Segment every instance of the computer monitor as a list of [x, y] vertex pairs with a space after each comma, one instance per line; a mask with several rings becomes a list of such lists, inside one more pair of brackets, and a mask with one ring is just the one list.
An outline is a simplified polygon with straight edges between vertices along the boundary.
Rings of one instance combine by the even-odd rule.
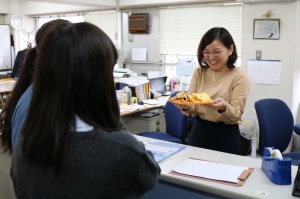
[[168, 76], [163, 76], [165, 77], [158, 77], [149, 79], [150, 84], [150, 88], [155, 91], [162, 94], [163, 95], [170, 95], [173, 93], [169, 91], [168, 92], [165, 84], [167, 77]]

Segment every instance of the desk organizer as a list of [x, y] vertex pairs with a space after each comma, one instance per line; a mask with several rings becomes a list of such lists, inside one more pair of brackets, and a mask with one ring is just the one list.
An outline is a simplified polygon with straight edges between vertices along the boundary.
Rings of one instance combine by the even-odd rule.
[[[267, 147], [264, 147], [263, 157], [262, 162], [262, 166], [261, 168], [269, 179], [272, 182], [278, 185], [290, 185], [291, 183], [291, 158], [285, 158], [281, 160], [282, 159], [276, 158], [271, 158], [271, 154]], [[272, 150], [274, 149], [272, 146]]]

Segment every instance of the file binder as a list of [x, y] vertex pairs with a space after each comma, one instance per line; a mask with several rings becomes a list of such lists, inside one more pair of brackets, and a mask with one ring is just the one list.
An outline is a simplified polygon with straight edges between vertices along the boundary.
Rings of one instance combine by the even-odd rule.
[[145, 146], [146, 150], [151, 151], [153, 155], [156, 162], [159, 162], [164, 160], [178, 152], [184, 149], [186, 146], [178, 144], [173, 143], [169, 143], [156, 141], [151, 141], [145, 144]]

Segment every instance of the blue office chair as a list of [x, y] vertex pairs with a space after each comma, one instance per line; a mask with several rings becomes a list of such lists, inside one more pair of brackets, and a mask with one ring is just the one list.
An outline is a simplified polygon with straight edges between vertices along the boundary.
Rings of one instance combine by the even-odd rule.
[[[258, 154], [263, 155], [263, 147], [273, 147], [281, 152], [287, 149], [293, 135], [294, 121], [292, 113], [286, 103], [279, 99], [263, 99], [258, 101], [254, 105], [256, 110], [259, 126], [259, 145]], [[293, 159], [291, 160], [292, 165], [298, 166], [300, 161], [300, 153], [290, 152], [292, 153], [288, 153], [282, 154], [283, 158], [289, 158]]]
[[[159, 131], [153, 132], [145, 132], [139, 133], [136, 135], [152, 138], [158, 139], [171, 142], [180, 143], [184, 143], [185, 145], [185, 139], [187, 131], [187, 121], [188, 117], [182, 114], [182, 113], [173, 103], [169, 102], [167, 102], [165, 106], [164, 112], [165, 116], [167, 133], [163, 132], [157, 132]], [[178, 93], [176, 92], [169, 97], [172, 97], [174, 96]]]
[[300, 123], [296, 124], [294, 126], [294, 132], [299, 135], [300, 135]]

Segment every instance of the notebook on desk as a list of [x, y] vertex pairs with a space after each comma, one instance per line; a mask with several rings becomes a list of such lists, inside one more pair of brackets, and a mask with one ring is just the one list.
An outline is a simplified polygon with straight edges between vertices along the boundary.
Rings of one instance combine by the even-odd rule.
[[175, 92], [169, 91], [168, 91], [165, 84], [166, 82], [167, 77], [165, 75], [164, 77], [160, 77], [152, 78], [148, 79], [150, 83], [150, 88], [155, 91], [163, 95], [168, 96], [166, 95], [170, 95]]

